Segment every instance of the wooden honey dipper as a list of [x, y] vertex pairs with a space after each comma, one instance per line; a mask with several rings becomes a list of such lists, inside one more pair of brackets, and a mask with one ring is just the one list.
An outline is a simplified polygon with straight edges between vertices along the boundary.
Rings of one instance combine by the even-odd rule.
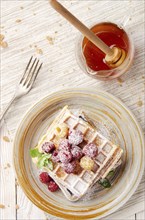
[[110, 67], [114, 68], [117, 67], [121, 65], [125, 59], [126, 55], [126, 53], [123, 49], [116, 47], [111, 48], [107, 45], [97, 36], [88, 28], [72, 14], [63, 6], [56, 0], [50, 0], [50, 3], [53, 8], [65, 18], [74, 26], [85, 36], [96, 46], [107, 55], [105, 57], [105, 61]]

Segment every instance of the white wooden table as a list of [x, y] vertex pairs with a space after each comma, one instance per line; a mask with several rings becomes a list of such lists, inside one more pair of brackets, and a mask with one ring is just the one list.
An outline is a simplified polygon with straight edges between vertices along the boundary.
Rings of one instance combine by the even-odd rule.
[[[39, 219], [43, 220], [46, 219], [44, 213], [32, 204], [26, 197], [17, 183], [12, 162], [13, 140], [17, 126], [29, 107], [46, 95], [60, 89], [70, 87], [85, 87], [98, 88], [110, 92], [123, 101], [133, 112], [144, 130], [144, 123], [143, 119], [144, 113], [144, 98], [143, 94], [144, 90], [143, 53], [144, 55], [143, 47], [144, 35], [143, 31], [144, 23], [144, 1], [140, 0], [112, 1], [87, 0], [77, 1], [72, 0], [62, 1], [74, 14], [88, 25], [94, 24], [99, 21], [108, 20], [119, 22], [127, 15], [131, 16], [127, 25], [133, 37], [136, 50], [134, 64], [127, 74], [116, 80], [108, 82], [103, 82], [92, 79], [82, 73], [76, 62], [75, 55], [75, 45], [78, 32], [71, 26], [50, 7], [48, 1], [38, 0], [39, 1], [23, 0], [16, 1], [10, 0], [2, 0], [1, 31], [5, 38], [1, 43], [4, 48], [1, 49], [1, 106], [3, 110], [10, 100], [14, 92], [15, 86], [27, 63], [31, 55], [35, 54], [43, 61], [44, 65], [31, 92], [16, 102], [5, 119], [5, 122], [1, 130], [1, 150], [0, 154], [1, 158], [1, 186], [0, 191], [1, 199], [0, 204], [1, 220], [24, 220], [28, 219], [33, 220]], [[137, 190], [129, 201], [118, 211], [106, 219], [127, 219], [138, 220], [145, 219], [144, 214], [144, 196], [143, 192], [144, 186], [144, 180], [143, 178]]]

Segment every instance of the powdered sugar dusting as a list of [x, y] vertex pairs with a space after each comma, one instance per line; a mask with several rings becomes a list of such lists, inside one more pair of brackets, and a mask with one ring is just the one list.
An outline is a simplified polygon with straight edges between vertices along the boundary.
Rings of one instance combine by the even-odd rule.
[[73, 156], [74, 159], [79, 159], [83, 156], [82, 149], [81, 148], [77, 146], [73, 146], [71, 152]]
[[85, 202], [96, 198], [97, 196], [97, 192], [101, 190], [101, 188], [99, 184], [97, 183], [96, 183], [90, 188], [89, 188], [88, 192], [81, 198], [82, 199], [80, 200]]
[[96, 121], [94, 122], [96, 123], [94, 123], [98, 132], [103, 136], [117, 145], [118, 144], [119, 146], [119, 140], [114, 130], [114, 128], [107, 120], [102, 122]]
[[[87, 193], [81, 198], [81, 201], [84, 202], [94, 199], [96, 199], [99, 195], [100, 197], [100, 193], [102, 196], [105, 192], [105, 188], [103, 188], [97, 181], [92, 187], [88, 189]], [[120, 161], [115, 165], [118, 167], [114, 167], [115, 171], [114, 169], [114, 175], [111, 177], [108, 176], [109, 181], [111, 184], [112, 186], [114, 182], [118, 176], [120, 172], [121, 168], [121, 161]]]
[[116, 144], [119, 144], [119, 140], [117, 136], [115, 131], [115, 127], [110, 123], [111, 122], [103, 118], [103, 121], [102, 118], [100, 118], [97, 120], [93, 120], [93, 115], [92, 117], [88, 117], [89, 113], [85, 112], [81, 109], [79, 110], [74, 112], [75, 115], [83, 120], [84, 118], [84, 121], [88, 122], [93, 128], [95, 128], [98, 132], [99, 133], [107, 139], [111, 141]]
[[78, 145], [79, 144], [83, 142], [83, 139], [84, 137], [81, 131], [77, 130], [73, 130], [73, 128], [69, 133], [68, 139], [70, 144]]
[[98, 150], [97, 146], [93, 143], [90, 143], [86, 145], [83, 149], [83, 153], [88, 156], [92, 158], [95, 158], [97, 156]]

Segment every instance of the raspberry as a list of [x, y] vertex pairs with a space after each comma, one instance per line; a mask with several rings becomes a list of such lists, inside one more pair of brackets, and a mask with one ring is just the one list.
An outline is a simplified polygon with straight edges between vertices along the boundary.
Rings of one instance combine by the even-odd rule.
[[77, 146], [73, 146], [71, 152], [74, 159], [78, 159], [79, 160], [83, 155], [81, 148]]
[[60, 151], [59, 154], [60, 161], [63, 163], [68, 163], [72, 160], [72, 156], [71, 152], [67, 151]]
[[95, 158], [96, 157], [98, 153], [98, 148], [97, 147], [94, 143], [90, 143], [86, 145], [83, 149], [83, 153], [88, 156], [92, 158]]
[[57, 184], [53, 181], [50, 181], [48, 184], [48, 189], [52, 192], [54, 192], [58, 190], [59, 188]]
[[69, 174], [72, 173], [76, 174], [80, 173], [81, 169], [80, 165], [78, 161], [73, 161], [67, 164], [62, 164], [62, 166], [65, 172]]
[[43, 172], [39, 175], [39, 179], [42, 183], [46, 183], [45, 184], [51, 181], [52, 180], [50, 176], [49, 176], [47, 172]]
[[56, 149], [55, 151], [53, 151], [51, 159], [54, 161], [52, 162], [57, 162], [55, 163], [60, 162], [59, 153]]
[[42, 146], [42, 148], [43, 152], [48, 153], [52, 152], [55, 148], [55, 146], [53, 142], [49, 141], [50, 142], [44, 142]]
[[71, 146], [68, 140], [66, 139], [63, 140], [62, 139], [59, 145], [59, 150], [66, 151], [70, 151], [71, 147]]
[[69, 133], [68, 139], [70, 144], [77, 145], [81, 143], [82, 143], [83, 139], [83, 133], [81, 131], [77, 130], [71, 130]]
[[94, 166], [94, 162], [90, 157], [86, 156], [85, 156], [83, 157], [82, 157], [80, 161], [80, 165], [83, 169], [88, 170], [92, 170]]

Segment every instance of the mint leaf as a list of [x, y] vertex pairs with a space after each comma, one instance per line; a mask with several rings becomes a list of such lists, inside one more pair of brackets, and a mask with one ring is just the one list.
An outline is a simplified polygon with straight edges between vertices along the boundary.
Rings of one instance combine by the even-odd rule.
[[49, 159], [45, 159], [44, 163], [44, 167], [48, 166]]
[[97, 182], [105, 188], [110, 188], [111, 186], [111, 185], [108, 179], [107, 178], [101, 179]]
[[39, 152], [38, 149], [39, 148], [33, 148], [35, 149], [30, 149], [30, 154], [32, 158], [39, 157], [43, 154]]
[[40, 168], [44, 167], [44, 165], [46, 158], [44, 157], [40, 157], [40, 158], [37, 163], [38, 168]]
[[41, 168], [48, 165], [48, 159], [50, 159], [51, 155], [51, 154], [43, 154], [39, 159], [37, 163], [37, 165], [40, 169]]
[[107, 177], [109, 178], [111, 177], [116, 173], [114, 172], [116, 171], [112, 170], [108, 173]]
[[49, 169], [52, 170], [53, 170], [53, 165], [52, 161], [48, 160], [48, 164], [47, 164]]

